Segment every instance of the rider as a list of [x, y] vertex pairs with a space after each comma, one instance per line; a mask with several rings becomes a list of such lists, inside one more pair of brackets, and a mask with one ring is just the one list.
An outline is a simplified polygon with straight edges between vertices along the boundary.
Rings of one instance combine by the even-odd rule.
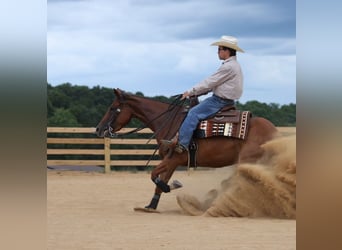
[[176, 152], [181, 153], [187, 151], [194, 131], [200, 121], [205, 119], [217, 113], [222, 108], [227, 105], [234, 105], [236, 100], [240, 98], [242, 94], [243, 84], [243, 76], [240, 65], [237, 61], [236, 55], [236, 51], [244, 52], [238, 45], [238, 41], [235, 37], [229, 36], [222, 36], [221, 39], [211, 44], [212, 46], [218, 46], [218, 56], [220, 60], [223, 60], [222, 64], [215, 73], [199, 83], [189, 90], [184, 92], [181, 99], [187, 98], [191, 96], [197, 96], [213, 92], [213, 95], [207, 98], [194, 107], [190, 109], [177, 134], [172, 140], [162, 140], [161, 143], [175, 148]]

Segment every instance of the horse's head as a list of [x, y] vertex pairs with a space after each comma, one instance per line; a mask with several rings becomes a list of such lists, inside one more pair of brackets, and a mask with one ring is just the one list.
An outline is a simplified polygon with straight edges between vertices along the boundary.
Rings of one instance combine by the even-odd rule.
[[129, 122], [132, 116], [132, 111], [126, 102], [126, 98], [124, 93], [118, 89], [114, 89], [114, 93], [116, 97], [99, 123], [96, 127], [96, 132], [97, 136], [102, 137], [108, 137], [112, 136]]

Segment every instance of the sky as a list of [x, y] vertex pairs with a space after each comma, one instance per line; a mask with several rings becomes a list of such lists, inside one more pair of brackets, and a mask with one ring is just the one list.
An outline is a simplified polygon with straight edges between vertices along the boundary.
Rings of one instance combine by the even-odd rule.
[[244, 91], [239, 101], [243, 103], [253, 100], [265, 103], [289, 104], [296, 103], [296, 1], [243, 0], [116, 0], [47, 0], [47, 82], [53, 86], [68, 82], [74, 85], [97, 86], [120, 89], [134, 93], [141, 92], [146, 96], [163, 95], [167, 97], [182, 93], [212, 74], [219, 68], [222, 62], [218, 58], [216, 46], [209, 46], [223, 35], [236, 36], [239, 45], [246, 53], [237, 53], [237, 59], [241, 65], [244, 77]]

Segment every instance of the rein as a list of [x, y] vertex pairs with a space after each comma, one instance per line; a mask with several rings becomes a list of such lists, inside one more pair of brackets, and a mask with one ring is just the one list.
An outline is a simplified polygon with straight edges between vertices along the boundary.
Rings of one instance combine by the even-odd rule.
[[[185, 104], [186, 99], [182, 100], [181, 101], [182, 95], [183, 94], [179, 94], [179, 95], [172, 96], [171, 98], [175, 98], [170, 104], [170, 105], [166, 111], [162, 113], [155, 117], [147, 123], [144, 125], [142, 125], [137, 128], [127, 132], [118, 134], [119, 133], [112, 133], [113, 129], [110, 125], [111, 125], [112, 122], [121, 111], [121, 109], [119, 106], [112, 114], [107, 125], [108, 126], [108, 130], [110, 137], [116, 137], [129, 135], [137, 132], [143, 129], [148, 127], [151, 123], [163, 116], [167, 114], [169, 114], [169, 115], [163, 125], [155, 131], [145, 144], [147, 144], [159, 133], [161, 132], [163, 128], [171, 122], [173, 121], [179, 110], [179, 109], [183, 108], [184, 102]], [[152, 159], [156, 154], [157, 150], [159, 149], [159, 145], [158, 145], [151, 156], [150, 157], [145, 166], [149, 166], [148, 165]], [[178, 107], [178, 111], [170, 114], [170, 112], [177, 108]], [[121, 104], [124, 105], [126, 101], [122, 100], [121, 99]]]
[[[162, 115], [167, 114], [165, 113], [170, 112], [176, 107], [182, 108], [186, 100], [185, 99], [183, 100], [179, 103], [176, 102], [179, 101], [182, 96], [182, 94], [175, 96], [176, 98], [170, 105], [170, 106]], [[149, 139], [146, 144], [147, 144], [167, 125], [169, 120], [173, 121], [179, 110], [178, 111], [168, 117], [166, 122], [165, 122], [163, 126], [162, 126], [156, 131], [153, 134]], [[156, 154], [157, 150], [159, 149], [159, 145], [158, 145], [151, 156], [150, 157], [145, 166], [146, 168], [150, 162]], [[159, 118], [161, 115], [157, 117]], [[152, 121], [155, 120], [154, 118]]]
[[[142, 130], [143, 129], [148, 127], [152, 123], [156, 120], [163, 116], [168, 114], [165, 121], [162, 126], [157, 129], [148, 140], [146, 143], [147, 144], [157, 135], [168, 125], [172, 125], [175, 120], [175, 118], [179, 112], [179, 110], [183, 108], [186, 101], [186, 99], [181, 100], [182, 94], [171, 96], [171, 98], [175, 98], [170, 104], [167, 109], [167, 110], [161, 113], [146, 123], [132, 130], [125, 133], [113, 133], [113, 127], [112, 129], [111, 124], [122, 111], [123, 107], [126, 103], [125, 99], [121, 97], [119, 101], [120, 103], [119, 107], [111, 109], [111, 114], [110, 118], [107, 123], [108, 133], [111, 138], [115, 137], [116, 138], [120, 136], [124, 136], [132, 134]], [[160, 148], [158, 144], [153, 154], [150, 157], [145, 166], [147, 166], [156, 154], [157, 150]], [[176, 112], [170, 112], [176, 109]]]
[[[147, 128], [150, 124], [161, 117], [170, 112], [177, 107], [182, 108], [183, 105], [186, 100], [185, 99], [180, 101], [182, 94], [178, 94], [180, 95], [171, 96], [171, 98], [176, 98], [170, 104], [170, 105], [166, 111], [160, 114], [154, 118], [144, 125], [139, 126], [139, 127], [125, 133], [112, 133], [113, 129], [110, 125], [112, 122], [121, 111], [120, 107], [116, 109], [109, 120], [107, 125], [108, 127], [108, 132], [110, 136], [110, 137], [114, 138], [115, 137], [124, 136], [132, 134], [142, 130], [143, 129]], [[172, 116], [168, 117], [164, 125], [155, 132], [153, 134], [150, 138], [147, 143], [148, 144], [152, 138], [156, 135], [167, 125], [169, 120], [174, 120], [174, 118], [177, 113], [176, 113]], [[124, 104], [124, 103], [125, 102], [121, 103]]]

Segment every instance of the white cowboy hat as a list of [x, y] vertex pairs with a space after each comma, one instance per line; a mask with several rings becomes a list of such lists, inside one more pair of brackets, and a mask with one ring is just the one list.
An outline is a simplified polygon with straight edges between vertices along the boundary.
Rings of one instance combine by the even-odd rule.
[[226, 47], [231, 48], [237, 51], [244, 52], [237, 44], [238, 43], [238, 39], [232, 36], [222, 36], [221, 39], [211, 44], [211, 46], [215, 46], [215, 45], [219, 46], [223, 46]]

